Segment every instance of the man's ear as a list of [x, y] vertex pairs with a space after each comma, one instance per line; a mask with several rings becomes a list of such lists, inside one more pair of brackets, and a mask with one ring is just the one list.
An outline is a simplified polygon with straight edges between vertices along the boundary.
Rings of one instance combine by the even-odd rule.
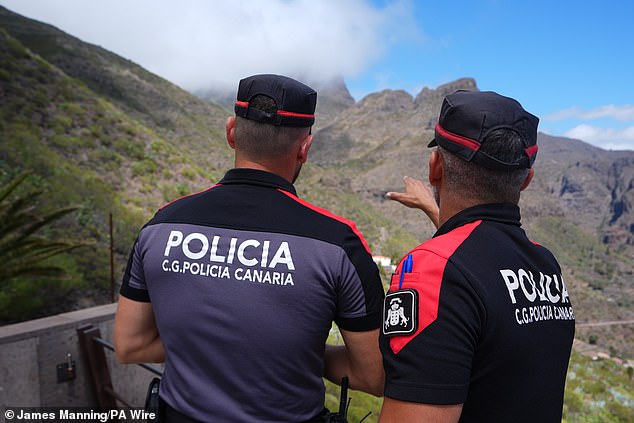
[[436, 150], [432, 152], [429, 161], [429, 181], [432, 186], [439, 187], [443, 176], [443, 163], [441, 154]]
[[312, 144], [313, 139], [313, 135], [309, 135], [302, 141], [301, 142], [300, 147], [298, 151], [298, 155], [297, 157], [300, 162], [302, 164], [306, 162], [308, 158], [308, 151], [309, 151]]
[[232, 149], [235, 149], [235, 126], [236, 120], [235, 116], [231, 116], [227, 118], [226, 123], [226, 136], [228, 144]]
[[532, 168], [530, 168], [528, 173], [525, 179], [520, 188], [520, 191], [522, 191], [526, 189], [528, 187], [532, 180], [534, 176], [534, 169]]

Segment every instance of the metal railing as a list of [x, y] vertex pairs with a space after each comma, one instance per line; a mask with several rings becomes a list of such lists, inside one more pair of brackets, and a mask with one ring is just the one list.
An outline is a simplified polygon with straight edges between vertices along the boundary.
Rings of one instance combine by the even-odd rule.
[[[104, 349], [107, 349], [114, 352], [114, 348], [113, 344], [101, 338], [100, 330], [90, 324], [81, 326], [77, 330], [78, 338], [81, 349], [86, 359], [94, 393], [97, 400], [98, 405], [103, 408], [113, 408], [117, 407], [117, 401], [126, 407], [132, 408], [132, 406], [114, 390]], [[147, 364], [136, 364], [139, 366], [159, 376], [163, 374], [162, 370], [154, 366]]]
[[[136, 363], [138, 366], [143, 368], [160, 377], [163, 375], [163, 371], [159, 368], [155, 366], [149, 364], [143, 363]], [[114, 352], [114, 345], [111, 343], [101, 338], [93, 338], [93, 341], [99, 344], [113, 352]]]

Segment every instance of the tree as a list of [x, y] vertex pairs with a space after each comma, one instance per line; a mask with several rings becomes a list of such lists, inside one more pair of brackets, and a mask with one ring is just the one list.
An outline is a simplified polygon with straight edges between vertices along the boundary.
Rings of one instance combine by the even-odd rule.
[[0, 264], [0, 282], [3, 286], [9, 280], [19, 277], [30, 277], [34, 276], [60, 278], [64, 277], [66, 273], [64, 269], [58, 266], [47, 263], [47, 259], [69, 251], [82, 245], [80, 244], [51, 240], [36, 234], [41, 230], [77, 209], [77, 207], [69, 207], [57, 209], [46, 213], [41, 212], [36, 206], [38, 197], [42, 194], [43, 190], [29, 189], [24, 193], [19, 194], [18, 189], [31, 173], [23, 172], [8, 183], [0, 188]]

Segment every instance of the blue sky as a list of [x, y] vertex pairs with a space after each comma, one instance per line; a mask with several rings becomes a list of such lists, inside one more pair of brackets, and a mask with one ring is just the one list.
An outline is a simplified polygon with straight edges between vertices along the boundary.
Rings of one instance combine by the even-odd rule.
[[192, 91], [209, 88], [235, 89], [238, 79], [253, 73], [273, 72], [323, 81], [342, 74], [355, 100], [382, 89], [403, 89], [415, 95], [425, 86], [432, 88], [463, 77], [473, 77], [481, 90], [492, 90], [518, 99], [526, 109], [541, 117], [540, 130], [549, 134], [573, 137], [607, 149], [634, 149], [634, 0], [575, 1], [455, 0], [449, 2], [420, 0], [181, 0], [177, 2], [164, 0], [0, 0], [0, 4], [20, 14], [49, 23], [85, 41], [103, 46]]
[[[481, 90], [493, 90], [516, 98], [529, 110], [541, 117], [540, 130], [551, 134], [574, 136], [606, 148], [634, 149], [634, 0], [614, 1], [513, 1], [509, 0], [455, 1], [450, 2], [422, 1], [410, 3], [421, 35], [410, 40], [401, 40], [360, 76], [348, 80], [349, 89], [356, 94], [369, 89], [401, 87], [416, 93], [424, 85], [432, 87], [464, 76], [473, 77]], [[374, 2], [381, 6], [388, 2]]]

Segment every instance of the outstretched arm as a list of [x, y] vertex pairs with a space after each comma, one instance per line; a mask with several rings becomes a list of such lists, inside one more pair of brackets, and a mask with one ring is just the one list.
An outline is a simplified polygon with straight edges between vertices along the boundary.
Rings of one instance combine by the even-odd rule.
[[429, 187], [420, 180], [407, 176], [404, 177], [405, 192], [389, 192], [385, 194], [387, 198], [398, 202], [410, 208], [417, 208], [425, 212], [436, 228], [439, 226], [439, 208], [432, 191]]
[[346, 346], [339, 346], [327, 345], [325, 355], [326, 372], [325, 377], [336, 384], [340, 384], [343, 377], [348, 376], [350, 388], [363, 391], [376, 396], [383, 396], [384, 374], [381, 355], [378, 344], [379, 329], [363, 332], [355, 332], [340, 330]]

